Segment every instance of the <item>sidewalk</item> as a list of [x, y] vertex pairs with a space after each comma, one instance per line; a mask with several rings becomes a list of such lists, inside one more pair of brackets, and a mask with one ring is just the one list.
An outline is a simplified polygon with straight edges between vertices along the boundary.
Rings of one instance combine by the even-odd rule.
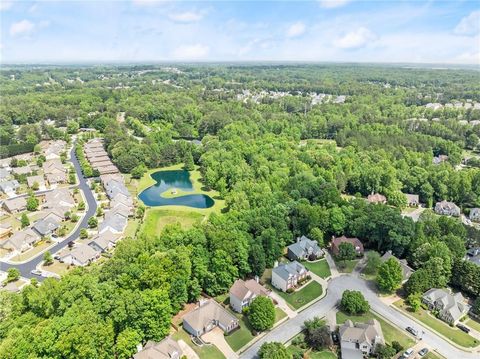
[[338, 270], [334, 261], [329, 252], [325, 251], [325, 258], [330, 268], [331, 274], [331, 278], [334, 278], [339, 276], [340, 274]]
[[288, 318], [293, 318], [297, 316], [297, 312], [290, 308], [286, 301], [280, 296], [272, 290], [270, 293], [270, 297], [276, 301], [277, 302], [277, 306], [287, 314]]

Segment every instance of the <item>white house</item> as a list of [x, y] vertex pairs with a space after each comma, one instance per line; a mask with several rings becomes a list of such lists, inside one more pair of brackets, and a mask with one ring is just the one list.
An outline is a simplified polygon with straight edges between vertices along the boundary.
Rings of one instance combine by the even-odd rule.
[[271, 284], [276, 288], [281, 290], [285, 292], [290, 289], [293, 289], [297, 286], [298, 282], [303, 280], [307, 278], [309, 274], [308, 270], [304, 266], [298, 262], [294, 261], [289, 263], [279, 265], [272, 269], [272, 273]]

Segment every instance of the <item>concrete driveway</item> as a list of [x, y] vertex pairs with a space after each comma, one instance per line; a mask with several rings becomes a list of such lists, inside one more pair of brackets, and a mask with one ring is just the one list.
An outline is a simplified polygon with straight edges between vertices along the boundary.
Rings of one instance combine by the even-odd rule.
[[235, 359], [239, 357], [231, 348], [225, 340], [223, 330], [216, 326], [215, 328], [201, 337], [203, 341], [210, 343], [216, 346], [224, 355], [228, 359]]

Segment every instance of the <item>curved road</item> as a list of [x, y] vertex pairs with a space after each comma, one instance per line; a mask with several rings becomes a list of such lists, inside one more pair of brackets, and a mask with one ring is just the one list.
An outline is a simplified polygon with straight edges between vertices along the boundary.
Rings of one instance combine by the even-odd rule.
[[[88, 206], [87, 212], [80, 222], [73, 233], [60, 242], [56, 243], [53, 247], [49, 248], [50, 253], [54, 253], [68, 245], [68, 243], [78, 238], [82, 228], [87, 228], [88, 226], [87, 222], [90, 217], [95, 215], [97, 206], [94, 196], [82, 174], [80, 165], [75, 153], [75, 146], [73, 146], [70, 155], [71, 161], [76, 171], [79, 182], [78, 187], [83, 193]], [[16, 264], [0, 261], [0, 270], [6, 271], [10, 268], [18, 268], [22, 277], [30, 278], [35, 277], [40, 281], [46, 278], [30, 274], [31, 272], [37, 265], [43, 261], [43, 253], [40, 254], [26, 262]]]
[[380, 300], [375, 292], [366, 281], [358, 277], [351, 275], [342, 275], [329, 281], [328, 291], [325, 297], [301, 312], [295, 317], [287, 321], [275, 328], [255, 343], [238, 357], [242, 359], [247, 359], [256, 358], [258, 350], [263, 343], [273, 341], [285, 343], [291, 339], [303, 329], [303, 322], [316, 316], [323, 317], [330, 311], [334, 310], [341, 297], [344, 290], [357, 290], [361, 291], [369, 302], [372, 310], [388, 320], [403, 330], [408, 326], [414, 327], [420, 331], [424, 331], [423, 340], [430, 346], [447, 358], [452, 359], [476, 359], [480, 358], [480, 354], [477, 349], [473, 352], [466, 352], [457, 348], [433, 332], [427, 327], [420, 324], [387, 305]]

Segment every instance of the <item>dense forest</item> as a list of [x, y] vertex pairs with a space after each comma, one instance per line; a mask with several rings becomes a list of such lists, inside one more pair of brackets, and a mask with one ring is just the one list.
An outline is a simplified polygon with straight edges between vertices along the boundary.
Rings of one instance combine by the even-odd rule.
[[[480, 73], [476, 70], [405, 68], [390, 66], [313, 65], [215, 65], [91, 67], [14, 67], [1, 70], [0, 84], [3, 94], [0, 109], [1, 156], [30, 151], [43, 138], [67, 138], [79, 128], [94, 128], [103, 134], [108, 151], [120, 171], [140, 177], [147, 169], [184, 162], [191, 157], [199, 165], [205, 185], [219, 191], [227, 205], [222, 214], [212, 214], [208, 220], [185, 231], [175, 224], [153, 238], [141, 235], [121, 242], [107, 263], [74, 270], [59, 281], [47, 278], [41, 286], [28, 286], [19, 294], [0, 293], [0, 358], [129, 358], [139, 341], [162, 339], [169, 332], [170, 320], [186, 303], [195, 301], [202, 292], [214, 296], [227, 292], [235, 279], [260, 275], [283, 254], [284, 247], [298, 235], [310, 234], [326, 246], [333, 235], [357, 236], [368, 248], [383, 252], [390, 250], [417, 270], [404, 287], [409, 294], [449, 284], [471, 298], [480, 296], [480, 267], [463, 260], [468, 245], [480, 241], [480, 234], [454, 218], [437, 216], [427, 209], [417, 223], [400, 213], [407, 203], [405, 193], [418, 194], [428, 208], [443, 199], [455, 202], [466, 215], [472, 207], [480, 207], [480, 163], [465, 160], [479, 153], [480, 122]], [[386, 196], [389, 203], [374, 205], [361, 199], [375, 191]], [[330, 100], [312, 103], [313, 94], [326, 94]], [[446, 161], [435, 165], [433, 157], [445, 154]], [[425, 106], [430, 102], [443, 105], [437, 110]], [[264, 95], [243, 99], [245, 92]], [[332, 101], [338, 96], [345, 96], [345, 102]], [[202, 141], [200, 147], [191, 142], [192, 138]], [[118, 121], [119, 113], [124, 113], [125, 121]], [[445, 106], [458, 101], [464, 106]]]

